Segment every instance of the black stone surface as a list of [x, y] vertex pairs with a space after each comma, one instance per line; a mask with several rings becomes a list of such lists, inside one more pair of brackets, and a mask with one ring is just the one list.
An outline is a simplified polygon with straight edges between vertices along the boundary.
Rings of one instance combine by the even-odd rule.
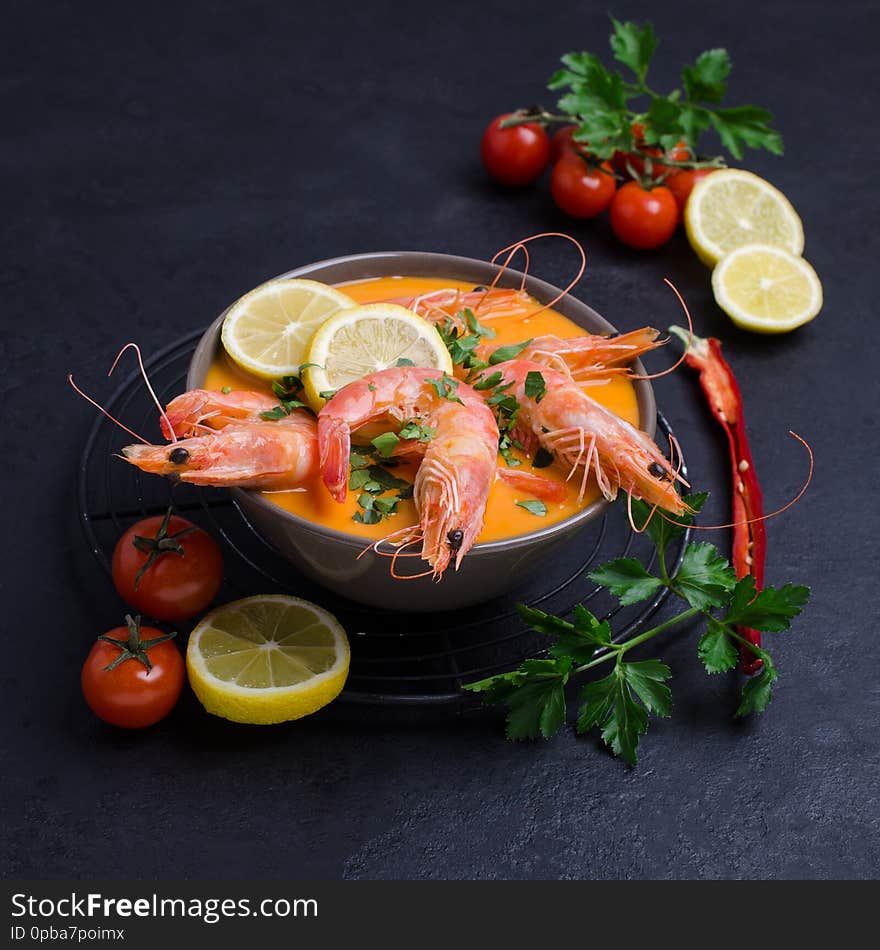
[[[513, 194], [487, 183], [475, 155], [480, 133], [493, 114], [537, 100], [559, 54], [573, 47], [603, 49], [607, 32], [604, 4], [487, 1], [482, 3], [13, 3], [6, 9], [0, 93], [3, 120], [0, 276], [4, 505], [2, 704], [3, 870], [10, 876], [431, 878], [450, 877], [866, 877], [876, 874], [878, 851], [876, 406], [876, 131], [868, 106], [875, 86], [877, 6], [870, 3], [616, 4], [619, 17], [652, 16], [662, 39], [656, 85], [671, 85], [676, 66], [706, 47], [724, 44], [735, 59], [730, 100], [770, 105], [786, 137], [786, 158], [750, 154], [747, 165], [781, 186], [804, 216], [808, 256], [825, 281], [826, 307], [817, 322], [789, 336], [769, 340], [737, 332], [712, 303], [708, 274], [680, 236], [659, 253], [639, 254], [617, 246], [605, 222], [575, 225], [553, 210], [546, 184]], [[348, 252], [414, 247], [485, 256], [519, 236], [568, 229], [587, 245], [590, 270], [577, 292], [621, 328], [681, 321], [661, 277], [670, 276], [686, 295], [702, 333], [720, 335], [743, 384], [754, 449], [770, 508], [790, 498], [802, 481], [806, 461], [789, 428], [810, 439], [818, 459], [813, 487], [798, 508], [769, 525], [768, 582], [795, 580], [813, 585], [813, 601], [792, 633], [773, 637], [782, 674], [772, 706], [759, 722], [732, 724], [737, 683], [699, 671], [693, 638], [670, 639], [661, 652], [674, 669], [675, 718], [652, 724], [636, 770], [628, 770], [587, 739], [568, 734], [534, 745], [509, 745], [491, 716], [434, 726], [361, 724], [320, 718], [276, 729], [240, 728], [203, 715], [191, 697], [157, 728], [135, 736], [105, 728], [83, 707], [77, 671], [93, 636], [119, 621], [121, 606], [83, 544], [74, 519], [73, 480], [92, 410], [66, 390], [68, 370], [92, 391], [108, 391], [102, 374], [121, 343], [135, 338], [149, 353], [207, 321], [243, 290], [298, 263]], [[727, 473], [722, 435], [709, 418], [693, 378], [684, 371], [657, 382], [657, 397], [686, 447], [695, 485], [714, 490], [706, 520], [726, 521]], [[550, 246], [534, 255], [538, 272], [556, 284], [566, 281], [572, 258]]]

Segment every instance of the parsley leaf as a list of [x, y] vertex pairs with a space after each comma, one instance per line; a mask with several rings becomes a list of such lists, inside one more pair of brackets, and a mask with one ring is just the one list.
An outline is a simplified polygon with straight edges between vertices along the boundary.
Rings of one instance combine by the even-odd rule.
[[773, 118], [771, 113], [759, 107], [746, 105], [716, 110], [710, 114], [710, 122], [718, 133], [724, 147], [728, 149], [735, 158], [741, 159], [743, 155], [743, 146], [754, 148], [763, 148], [776, 155], [781, 155], [783, 151], [781, 135], [769, 126]]
[[444, 372], [440, 378], [429, 378], [427, 381], [435, 391], [439, 398], [444, 398], [450, 401], [463, 404], [462, 400], [455, 394], [460, 382]]
[[664, 682], [672, 676], [670, 668], [659, 660], [652, 660], [621, 663], [626, 681], [650, 713], [666, 718], [672, 713], [671, 692]]
[[436, 434], [436, 429], [428, 426], [424, 426], [419, 419], [415, 418], [404, 422], [398, 433], [399, 439], [416, 440], [420, 442], [428, 442], [432, 440]]
[[468, 690], [482, 693], [485, 701], [492, 704], [505, 703], [509, 708], [507, 719], [507, 737], [514, 740], [543, 738], [550, 738], [566, 720], [566, 705], [564, 691], [572, 661], [566, 658], [548, 660], [525, 660], [517, 670], [463, 686]]
[[779, 632], [789, 628], [791, 619], [799, 614], [810, 597], [809, 587], [787, 584], [779, 589], [768, 587], [757, 593], [754, 577], [746, 574], [735, 586], [724, 622], [750, 628], [764, 632]]
[[290, 415], [295, 409], [302, 408], [312, 411], [308, 405], [298, 400], [287, 400], [270, 410], [264, 411], [260, 413], [260, 418], [267, 421], [276, 421], [284, 418]]
[[613, 28], [610, 43], [615, 59], [627, 66], [635, 73], [640, 82], [644, 81], [648, 68], [658, 42], [655, 36], [652, 24], [648, 21], [641, 27], [629, 21], [623, 24], [611, 16]]
[[489, 365], [496, 365], [514, 359], [528, 347], [532, 343], [532, 339], [516, 344], [511, 344], [499, 347], [489, 356]]
[[648, 698], [650, 703], [667, 715], [670, 707], [668, 690], [661, 682], [670, 675], [668, 668], [658, 661], [647, 661], [649, 668], [630, 672], [627, 667], [646, 665], [619, 663], [608, 677], [586, 684], [581, 693], [582, 702], [577, 721], [577, 732], [582, 733], [595, 726], [600, 727], [603, 741], [630, 765], [636, 765], [639, 737], [647, 731], [648, 721], [647, 709], [635, 701], [632, 692], [637, 686]]
[[713, 674], [735, 669], [738, 661], [738, 651], [734, 642], [728, 634], [726, 626], [713, 618], [709, 618], [706, 630], [699, 641], [698, 650], [698, 655], [708, 673]]
[[612, 709], [617, 686], [617, 678], [613, 672], [608, 677], [590, 682], [583, 687], [580, 694], [582, 702], [577, 718], [576, 729], [579, 734], [583, 734], [591, 729], [604, 723]]
[[334, 397], [337, 391], [338, 390], [326, 390], [319, 392], [319, 397], [327, 401], [328, 401]]
[[731, 69], [730, 57], [725, 49], [711, 49], [700, 54], [693, 66], [687, 65], [682, 69], [682, 81], [687, 98], [695, 102], [703, 101], [718, 103], [722, 102], [727, 86], [726, 81]]
[[415, 364], [410, 358], [401, 357], [397, 359], [395, 366], [399, 368], [401, 367], [414, 366]]
[[524, 501], [517, 501], [515, 505], [528, 511], [535, 516], [546, 516], [547, 512], [546, 504], [540, 500], [528, 500]]
[[626, 606], [640, 602], [650, 597], [663, 583], [661, 579], [650, 574], [639, 561], [632, 558], [620, 558], [600, 566], [588, 575], [592, 581], [609, 590], [619, 598], [621, 605]]
[[370, 455], [359, 450], [361, 449], [352, 448], [350, 451], [350, 468], [355, 469], [364, 468], [372, 463], [372, 459]]
[[502, 382], [502, 371], [496, 371], [486, 376], [481, 378], [472, 384], [474, 389], [480, 391], [484, 391], [492, 389]]
[[546, 384], [542, 373], [538, 371], [529, 371], [526, 376], [524, 387], [524, 392], [527, 397], [533, 399], [538, 404], [546, 394]]
[[741, 702], [735, 713], [736, 718], [741, 718], [751, 714], [763, 712], [771, 699], [772, 686], [778, 678], [778, 673], [767, 651], [761, 650], [760, 654], [763, 664], [761, 672], [748, 680], [743, 688]]
[[571, 622], [523, 604], [519, 604], [517, 609], [524, 622], [537, 632], [553, 637], [554, 641], [549, 652], [558, 658], [567, 657], [576, 663], [588, 662], [594, 655], [598, 648], [611, 646], [611, 630], [607, 621], [600, 621], [581, 604], [576, 605]]
[[733, 589], [736, 583], [735, 573], [726, 558], [718, 554], [717, 549], [711, 544], [706, 542], [690, 543], [684, 552], [680, 568], [673, 579], [674, 589], [692, 606], [702, 610], [712, 606], [719, 606], [725, 603], [727, 593]]
[[271, 387], [274, 394], [282, 401], [294, 399], [298, 396], [302, 389], [302, 383], [299, 376], [292, 375], [288, 375], [272, 382]]
[[389, 431], [378, 436], [371, 440], [372, 444], [383, 458], [390, 458], [394, 453], [395, 448], [399, 444], [400, 440], [397, 435]]

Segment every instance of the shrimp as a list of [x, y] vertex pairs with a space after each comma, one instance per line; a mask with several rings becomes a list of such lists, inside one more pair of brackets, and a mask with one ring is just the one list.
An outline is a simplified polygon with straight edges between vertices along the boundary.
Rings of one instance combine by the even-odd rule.
[[429, 441], [402, 440], [394, 454], [423, 456], [414, 480], [414, 499], [419, 515], [419, 524], [388, 537], [400, 544], [422, 540], [421, 556], [430, 564], [434, 578], [439, 580], [453, 559], [456, 571], [481, 530], [489, 493], [495, 477], [499, 434], [494, 415], [477, 391], [437, 370], [401, 366], [378, 372], [344, 386], [321, 410], [318, 417], [318, 438], [321, 472], [327, 488], [339, 503], [346, 498], [352, 432], [373, 421], [388, 420], [399, 423], [414, 418], [433, 433]]
[[[529, 448], [539, 444], [570, 469], [569, 478], [582, 466], [583, 470], [579, 499], [582, 499], [591, 468], [595, 475], [598, 487], [606, 499], [614, 500], [620, 487], [632, 495], [678, 515], [687, 509], [674, 487], [675, 481], [683, 481], [653, 441], [645, 434], [592, 399], [568, 377], [537, 362], [518, 359], [497, 365], [505, 383], [512, 384], [508, 391], [519, 403], [515, 435]], [[543, 378], [543, 393], [539, 396], [526, 396], [526, 382], [530, 372]]]
[[260, 413], [273, 409], [278, 404], [277, 399], [260, 392], [240, 390], [225, 393], [212, 390], [196, 389], [187, 391], [176, 397], [168, 404], [160, 421], [163, 435], [167, 438], [192, 436], [208, 430], [220, 429], [232, 421], [260, 422]]
[[468, 308], [482, 319], [491, 319], [495, 317], [523, 317], [534, 311], [536, 302], [523, 289], [481, 287], [468, 292], [452, 288], [441, 289], [413, 297], [394, 298], [386, 301], [404, 306], [435, 325], [443, 323], [450, 319], [460, 322], [459, 313]]
[[193, 389], [177, 397], [166, 408], [167, 424], [162, 420], [163, 432], [168, 436], [190, 435], [169, 445], [133, 444], [122, 449], [122, 457], [143, 471], [166, 476], [198, 485], [283, 490], [297, 487], [318, 472], [316, 420], [307, 411], [298, 409], [276, 421], [264, 421], [259, 414], [276, 406], [276, 401], [264, 394], [247, 391], [224, 393]]
[[[576, 382], [598, 381], [616, 375], [627, 375], [630, 371], [627, 365], [641, 355], [663, 345], [656, 340], [660, 332], [648, 326], [614, 337], [587, 335], [565, 338], [549, 335], [533, 338], [517, 358], [539, 363], [568, 376]], [[486, 362], [498, 347], [496, 343], [483, 343], [477, 349], [477, 356]]]

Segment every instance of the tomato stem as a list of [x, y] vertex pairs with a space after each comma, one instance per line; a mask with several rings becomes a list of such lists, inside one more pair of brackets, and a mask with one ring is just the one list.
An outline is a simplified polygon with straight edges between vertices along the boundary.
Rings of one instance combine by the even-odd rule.
[[176, 631], [154, 638], [142, 640], [140, 634], [140, 614], [133, 617], [126, 613], [125, 620], [129, 634], [127, 640], [112, 638], [106, 635], [101, 635], [97, 639], [120, 648], [120, 655], [103, 670], [110, 672], [128, 659], [134, 659], [140, 662], [147, 668], [148, 672], [152, 670], [152, 665], [146, 651], [152, 647], [177, 637]]
[[185, 551], [177, 539], [195, 531], [197, 526], [191, 525], [173, 535], [167, 534], [169, 524], [173, 509], [170, 505], [155, 536], [151, 538], [135, 536], [131, 543], [139, 550], [149, 556], [136, 574], [133, 586], [136, 591], [142, 577], [158, 558], [166, 554], [172, 553], [181, 557], [185, 556]]

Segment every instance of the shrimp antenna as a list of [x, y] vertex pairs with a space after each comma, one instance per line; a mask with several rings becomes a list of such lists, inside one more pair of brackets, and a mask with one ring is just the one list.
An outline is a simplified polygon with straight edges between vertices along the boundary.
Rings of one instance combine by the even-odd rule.
[[134, 438], [146, 445], [150, 445], [151, 443], [126, 426], [112, 415], [97, 402], [80, 389], [74, 381], [72, 374], [68, 374], [68, 382], [79, 395], [96, 408], [107, 418]]
[[705, 525], [685, 524], [674, 520], [654, 506], [641, 529], [636, 527], [633, 520], [631, 510], [631, 499], [628, 500], [628, 517], [633, 531], [640, 534], [645, 531], [656, 513], [668, 523], [681, 527], [707, 531], [724, 530], [736, 527], [741, 527], [769, 520], [782, 514], [796, 504], [803, 496], [811, 483], [814, 471], [814, 454], [809, 443], [793, 430], [789, 430], [789, 434], [801, 443], [805, 448], [809, 457], [809, 469], [805, 480], [802, 486], [795, 496], [782, 506], [770, 513], [755, 518], [718, 525]]
[[178, 440], [173, 428], [168, 417], [151, 384], [143, 362], [141, 351], [139, 346], [133, 342], [128, 342], [118, 353], [108, 373], [108, 377], [111, 376], [124, 352], [129, 349], [133, 349], [135, 351], [141, 374], [144, 380], [146, 386], [165, 424], [166, 430], [166, 434], [170, 434], [171, 441], [175, 444]]
[[[628, 378], [635, 380], [650, 380], [657, 379], [676, 371], [686, 358], [689, 349], [693, 341], [693, 323], [692, 318], [686, 303], [678, 290], [675, 286], [668, 278], [663, 278], [664, 282], [672, 289], [683, 309], [688, 323], [688, 341], [681, 356], [672, 366], [656, 374], [632, 375]], [[662, 342], [669, 342], [668, 339]]]
[[[771, 519], [783, 513], [797, 503], [806, 492], [812, 480], [814, 469], [814, 454], [810, 446], [805, 439], [790, 429], [789, 434], [803, 445], [809, 455], [809, 468], [807, 476], [802, 486], [796, 495], [785, 504], [772, 512], [761, 516], [743, 521], [719, 525], [694, 525], [690, 526], [697, 530], [721, 530], [753, 524]], [[689, 527], [667, 517], [662, 512], [660, 517], [672, 524], [684, 527]]]
[[[526, 270], [521, 288], [524, 289], [530, 260], [526, 244], [544, 238], [560, 237], [570, 242], [577, 248], [581, 258], [581, 263], [576, 275], [558, 295], [535, 311], [530, 316], [551, 308], [570, 292], [580, 280], [586, 270], [586, 254], [581, 244], [573, 237], [562, 232], [543, 232], [522, 239], [500, 250], [491, 258], [490, 263], [494, 265], [502, 255], [507, 254], [506, 258], [501, 265], [498, 273], [489, 286], [489, 290], [493, 290], [503, 275], [517, 251], [522, 250], [526, 258]], [[478, 311], [484, 301], [480, 301], [474, 312]]]

